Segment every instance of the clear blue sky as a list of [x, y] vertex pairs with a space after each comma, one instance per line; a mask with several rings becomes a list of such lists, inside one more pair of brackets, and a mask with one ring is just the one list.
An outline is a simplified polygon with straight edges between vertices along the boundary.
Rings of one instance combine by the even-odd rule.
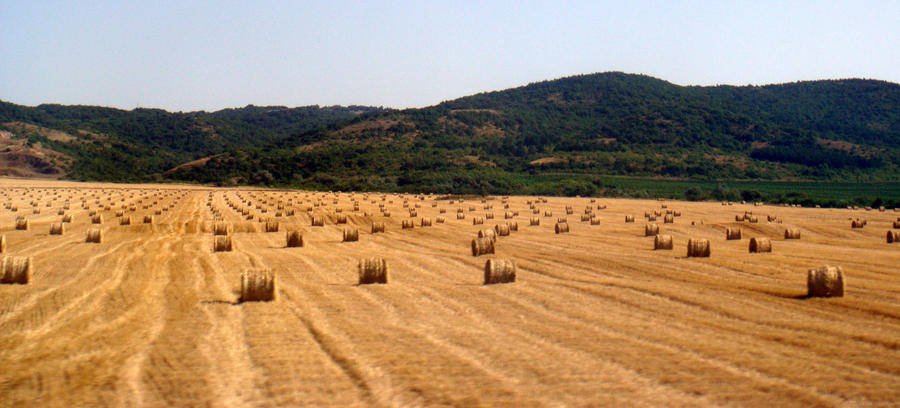
[[358, 104], [397, 107], [420, 107], [482, 91], [497, 90], [570, 75], [606, 71], [642, 73], [680, 84], [762, 84], [814, 79], [860, 77], [900, 82], [900, 1], [511, 1], [308, 1], [82, 1], [0, 0], [0, 99], [27, 105], [46, 103], [105, 105], [131, 109], [137, 106], [182, 110], [210, 110], [248, 105]]

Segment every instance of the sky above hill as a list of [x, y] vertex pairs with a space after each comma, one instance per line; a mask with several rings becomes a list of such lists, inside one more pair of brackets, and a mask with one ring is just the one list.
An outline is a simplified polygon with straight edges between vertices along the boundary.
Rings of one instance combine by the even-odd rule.
[[113, 106], [122, 108], [157, 107], [175, 111], [210, 110], [254, 104], [288, 106], [350, 104], [398, 107], [420, 107], [483, 91], [498, 90], [571, 75], [607, 71], [642, 73], [682, 85], [763, 84], [818, 79], [858, 77], [900, 82], [900, 1], [369, 1], [170, 1], [0, 1], [0, 100], [29, 105], [53, 103]]

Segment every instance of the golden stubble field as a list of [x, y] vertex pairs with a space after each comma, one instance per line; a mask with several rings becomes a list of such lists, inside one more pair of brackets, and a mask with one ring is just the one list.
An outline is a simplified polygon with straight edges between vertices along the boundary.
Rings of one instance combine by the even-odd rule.
[[[900, 213], [841, 209], [813, 209], [668, 201], [547, 197], [530, 209], [534, 197], [509, 197], [507, 210], [500, 197], [451, 202], [412, 195], [352, 194], [1, 180], [0, 227], [7, 242], [4, 255], [32, 257], [33, 269], [28, 285], [0, 284], [0, 406], [625, 406], [898, 406], [900, 393], [900, 244], [886, 244], [886, 234]], [[842, 267], [846, 281], [844, 298], [807, 298], [807, 269], [828, 264]], [[241, 270], [266, 267], [276, 273], [276, 301], [239, 303]], [[471, 242], [479, 230], [516, 220], [519, 230], [497, 238], [494, 255], [472, 256]], [[510, 259], [518, 265], [516, 283], [483, 286], [484, 263], [494, 259]], [[389, 267], [389, 284], [358, 285], [358, 261], [381, 256]], [[645, 237], [645, 211], [659, 210], [659, 231], [672, 237], [674, 250], [654, 250], [654, 237]], [[215, 218], [228, 223], [233, 251], [213, 252]], [[686, 258], [686, 244], [691, 237], [710, 240], [710, 258]], [[772, 253], [748, 254], [748, 240], [757, 237], [771, 238]], [[305, 246], [285, 249], [287, 230], [302, 230]], [[61, 211], [72, 216], [62, 235], [50, 235], [51, 224], [62, 220]], [[101, 243], [85, 243], [88, 229], [101, 227]], [[359, 242], [341, 242], [346, 228], [358, 228]], [[725, 241], [725, 229], [741, 227], [742, 240]], [[260, 217], [278, 221], [279, 232], [266, 233]], [[558, 218], [567, 218], [569, 233], [553, 233]], [[784, 240], [785, 228], [799, 228], [800, 240]], [[663, 223], [666, 209], [681, 212], [672, 224]], [[28, 218], [28, 230], [15, 230], [17, 215]], [[370, 234], [372, 222], [385, 222], [385, 233]], [[850, 229], [851, 217], [867, 220], [865, 228]], [[734, 221], [751, 210], [759, 223]], [[597, 225], [581, 220], [586, 208], [591, 208]], [[311, 216], [324, 216], [324, 227], [311, 227]], [[131, 217], [131, 225], [120, 225], [118, 210]], [[103, 224], [91, 224], [90, 211], [98, 211]], [[402, 220], [415, 219], [415, 229], [401, 229]], [[471, 219], [491, 214], [482, 226]], [[512, 220], [503, 219], [506, 211], [519, 211]], [[432, 219], [432, 227], [421, 227], [421, 218]], [[540, 217], [540, 226], [529, 226], [531, 217]], [[335, 224], [345, 214], [347, 225]]]

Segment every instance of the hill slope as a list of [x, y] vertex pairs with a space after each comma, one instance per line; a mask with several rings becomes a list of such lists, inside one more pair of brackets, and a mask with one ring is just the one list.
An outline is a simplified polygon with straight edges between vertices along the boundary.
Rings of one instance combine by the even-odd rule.
[[567, 193], [529, 189], [528, 176], [565, 173], [578, 181], [599, 174], [706, 179], [898, 180], [896, 166], [900, 161], [900, 85], [872, 80], [833, 80], [762, 86], [683, 87], [650, 77], [617, 73], [600, 73], [537, 83], [509, 90], [478, 94], [426, 108], [361, 115], [339, 126], [302, 133], [276, 142], [272, 149], [233, 152], [171, 176], [179, 179], [209, 182], [263, 182], [297, 184], [318, 188], [458, 192], [494, 192]]

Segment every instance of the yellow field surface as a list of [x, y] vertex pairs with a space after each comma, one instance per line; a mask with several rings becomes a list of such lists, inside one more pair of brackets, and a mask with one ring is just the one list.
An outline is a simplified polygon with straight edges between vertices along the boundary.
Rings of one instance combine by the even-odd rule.
[[[756, 406], [761, 407], [898, 406], [900, 399], [900, 244], [888, 244], [885, 236], [900, 213], [841, 209], [817, 209], [647, 200], [528, 197], [450, 200], [433, 196], [330, 193], [191, 187], [0, 180], [0, 226], [7, 242], [4, 256], [33, 258], [29, 284], [0, 284], [0, 406], [215, 406], [478, 406], [501, 407], [562, 406]], [[847, 281], [843, 298], [807, 298], [807, 269], [825, 265], [841, 266]], [[275, 301], [239, 303], [242, 269], [268, 268], [276, 275]], [[480, 230], [515, 220], [519, 229], [497, 239], [495, 254], [472, 256], [471, 243]], [[389, 284], [357, 285], [359, 259], [383, 257], [389, 269]], [[515, 283], [482, 285], [487, 259], [510, 259], [518, 266]], [[660, 233], [673, 236], [674, 250], [654, 250], [654, 237], [645, 237], [645, 213], [657, 210]], [[227, 223], [234, 250], [213, 252], [215, 219]], [[686, 258], [689, 238], [709, 239], [710, 258]], [[770, 237], [773, 252], [748, 254], [750, 238]], [[288, 230], [302, 230], [305, 247], [285, 248]], [[61, 210], [73, 218], [61, 235], [50, 235], [51, 224], [62, 220]], [[342, 242], [343, 229], [359, 228], [359, 242]], [[102, 243], [84, 242], [91, 227], [101, 227]], [[725, 241], [727, 227], [741, 227], [743, 239]], [[278, 232], [266, 233], [260, 217], [278, 221]], [[554, 225], [564, 217], [571, 231], [555, 235]], [[785, 228], [799, 228], [800, 240], [784, 240]], [[734, 221], [747, 210], [759, 219], [757, 223]], [[28, 230], [15, 230], [17, 215], [28, 219]], [[385, 222], [385, 233], [371, 234], [372, 222]], [[311, 227], [311, 216], [324, 216], [325, 227]], [[672, 224], [663, 222], [666, 210], [679, 211]], [[92, 225], [89, 211], [99, 211], [103, 224]], [[868, 221], [864, 228], [851, 229], [851, 218]], [[131, 225], [120, 225], [118, 210], [131, 217]], [[415, 229], [401, 229], [401, 221], [415, 219]], [[581, 221], [587, 207], [598, 222]], [[473, 225], [473, 218], [489, 215], [482, 225]], [[341, 214], [347, 216], [347, 225], [335, 224]], [[432, 219], [432, 227], [421, 227], [422, 218]], [[531, 217], [539, 217], [540, 226], [529, 226]], [[506, 211], [519, 213], [507, 221]]]

